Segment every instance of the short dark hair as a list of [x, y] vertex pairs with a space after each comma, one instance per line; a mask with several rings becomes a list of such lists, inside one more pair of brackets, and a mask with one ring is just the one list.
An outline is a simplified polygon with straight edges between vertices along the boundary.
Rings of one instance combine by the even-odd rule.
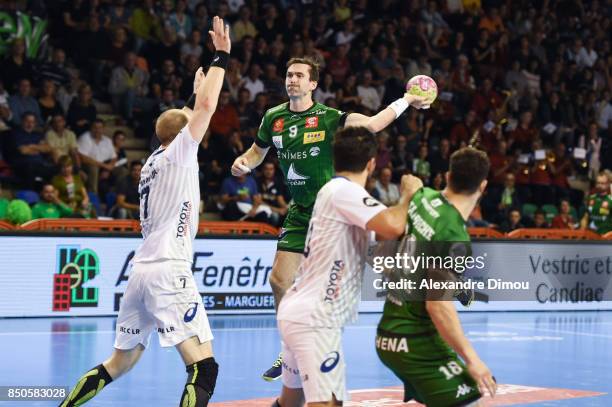
[[314, 59], [310, 57], [305, 57], [301, 58], [292, 58], [287, 62], [286, 67], [287, 68], [294, 64], [305, 64], [309, 66], [309, 72], [310, 80], [317, 82], [319, 81], [319, 72], [320, 64]]
[[134, 160], [130, 162], [130, 166], [129, 167], [131, 171], [135, 166], [143, 166], [143, 163], [139, 160]]
[[335, 171], [360, 172], [364, 170], [369, 160], [375, 157], [377, 152], [377, 145], [375, 136], [366, 127], [346, 127], [334, 134], [333, 151]]
[[482, 181], [486, 179], [489, 173], [490, 163], [488, 157], [484, 152], [472, 147], [465, 147], [454, 152], [450, 158], [449, 173], [449, 187], [454, 192], [469, 195], [477, 191]]

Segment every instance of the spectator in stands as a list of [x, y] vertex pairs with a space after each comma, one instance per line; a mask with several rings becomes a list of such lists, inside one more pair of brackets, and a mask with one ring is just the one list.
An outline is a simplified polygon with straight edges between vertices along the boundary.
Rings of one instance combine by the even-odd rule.
[[78, 95], [71, 103], [67, 115], [67, 121], [69, 126], [75, 133], [78, 136], [89, 130], [92, 124], [96, 120], [97, 110], [93, 103], [92, 90], [90, 86], [86, 84], [82, 84], [78, 90]]
[[48, 80], [53, 82], [56, 87], [67, 86], [71, 80], [71, 76], [66, 66], [66, 56], [65, 51], [61, 48], [55, 48], [52, 53], [51, 61], [43, 63], [38, 69], [39, 75], [43, 81]]
[[602, 172], [595, 178], [595, 188], [594, 193], [589, 196], [586, 203], [588, 208], [581, 221], [581, 229], [590, 229], [602, 235], [612, 231], [612, 198], [611, 181], [607, 174]]
[[465, 119], [461, 122], [454, 125], [451, 131], [450, 136], [450, 141], [454, 149], [458, 148], [461, 142], [468, 142], [476, 130], [479, 128], [480, 124], [478, 120], [477, 113], [473, 110], [469, 110], [465, 116]]
[[[0, 78], [0, 133], [9, 129], [9, 125], [12, 118], [12, 113], [8, 102], [9, 98], [9, 95], [4, 86], [4, 82]], [[0, 155], [2, 152], [2, 143], [0, 140]]]
[[152, 107], [151, 100], [146, 97], [148, 92], [148, 74], [136, 66], [136, 54], [132, 52], [128, 52], [125, 57], [123, 65], [113, 69], [108, 89], [108, 91], [111, 95], [114, 108], [130, 123], [133, 119], [134, 109], [138, 109], [145, 112], [149, 112]]
[[170, 15], [168, 21], [165, 22], [173, 28], [180, 40], [184, 40], [190, 36], [192, 29], [192, 23], [190, 15], [186, 14], [187, 5], [185, 0], [176, 0], [176, 6], [175, 11]]
[[549, 226], [546, 220], [546, 215], [544, 211], [540, 209], [539, 209], [534, 212], [533, 226], [535, 228], [548, 228]]
[[388, 206], [391, 206], [398, 202], [400, 197], [398, 185], [391, 182], [392, 176], [392, 172], [390, 168], [381, 168], [378, 179], [376, 183], [376, 189], [378, 192], [379, 198], [382, 203]]
[[67, 156], [71, 157], [77, 168], [81, 168], [80, 158], [78, 150], [76, 135], [70, 129], [66, 128], [66, 122], [62, 114], [55, 114], [51, 121], [51, 126], [44, 138], [52, 150], [52, 154], [53, 162], [57, 164], [60, 157], [63, 156]]
[[20, 79], [18, 89], [18, 94], [10, 96], [8, 101], [12, 114], [13, 120], [12, 122], [13, 126], [19, 126], [21, 123], [22, 117], [27, 111], [35, 116], [35, 126], [39, 128], [43, 126], [43, 121], [37, 100], [32, 95], [32, 91], [30, 79]]
[[435, 175], [439, 173], [445, 174], [449, 168], [449, 163], [451, 150], [450, 149], [450, 141], [446, 138], [441, 138], [438, 149], [432, 155], [431, 153], [428, 159], [430, 163], [431, 174]]
[[58, 192], [52, 184], [45, 184], [40, 193], [40, 201], [33, 206], [32, 211], [32, 219], [39, 219], [43, 218], [48, 219], [56, 219], [64, 217], [69, 217], [73, 214], [73, 210], [59, 199]]
[[213, 135], [219, 135], [227, 138], [233, 131], [240, 129], [240, 120], [236, 109], [230, 101], [230, 93], [226, 90], [222, 90], [218, 102], [217, 109], [212, 117], [210, 121], [209, 129]]
[[238, 93], [238, 102], [236, 106], [236, 109], [239, 120], [239, 127], [243, 135], [251, 138], [255, 138], [256, 131], [261, 121], [261, 117], [257, 115], [252, 103], [249, 102], [250, 98], [250, 94], [249, 90], [245, 88], [241, 88]]
[[524, 226], [521, 222], [521, 214], [519, 208], [513, 208], [508, 211], [508, 215], [506, 220], [502, 224], [500, 228], [501, 232], [508, 233], [512, 231], [517, 229], [524, 228]]
[[278, 75], [276, 65], [272, 63], [265, 64], [265, 73], [263, 81], [264, 87], [264, 91], [276, 102], [280, 102], [285, 100], [285, 80]]
[[49, 123], [52, 117], [56, 115], [63, 115], [64, 112], [60, 104], [57, 99], [56, 94], [57, 89], [55, 83], [51, 80], [44, 80], [42, 87], [42, 91], [38, 101], [39, 108], [44, 125], [45, 124]]
[[116, 210], [112, 213], [116, 214], [113, 216], [120, 219], [139, 219], [140, 202], [139, 197], [138, 186], [140, 178], [140, 174], [142, 169], [142, 163], [138, 161], [132, 161], [130, 164], [130, 173], [119, 180], [117, 187], [117, 193]]
[[[161, 96], [162, 90], [166, 88], [172, 89], [178, 94], [183, 82], [180, 74], [176, 69], [174, 61], [167, 59], [162, 62], [161, 70], [155, 72], [150, 79], [151, 88], [154, 96]], [[192, 81], [188, 81], [192, 91], [193, 91]]]
[[122, 27], [115, 27], [112, 31], [112, 37], [103, 43], [100, 58], [105, 64], [111, 67], [121, 65], [125, 59], [126, 55], [130, 52], [130, 45], [128, 42], [128, 37], [126, 29]]
[[557, 229], [576, 229], [578, 225], [577, 226], [576, 220], [572, 217], [571, 212], [571, 208], [569, 200], [565, 199], [562, 199], [559, 206], [559, 213], [553, 218], [552, 222], [551, 227]]
[[257, 219], [265, 222], [269, 216], [264, 212], [257, 213], [258, 207], [263, 203], [258, 191], [255, 179], [249, 175], [245, 175], [237, 177], [229, 176], [222, 182], [220, 203], [222, 207], [222, 215], [224, 220], [232, 221], [248, 219]]
[[412, 171], [415, 176], [419, 177], [423, 181], [424, 185], [429, 185], [431, 174], [431, 169], [430, 164], [427, 158], [428, 156], [428, 149], [427, 145], [423, 144], [419, 148], [417, 157], [413, 160]]
[[257, 36], [257, 30], [251, 19], [251, 9], [247, 6], [244, 5], [240, 7], [239, 14], [239, 18], [232, 26], [231, 32], [233, 36], [236, 43], [240, 42], [246, 35], [250, 36], [254, 38]]
[[396, 138], [396, 142], [391, 153], [391, 163], [393, 170], [393, 175], [392, 179], [397, 181], [412, 168], [412, 163], [411, 161], [412, 157], [407, 148], [407, 142], [406, 137], [400, 134]]
[[125, 168], [127, 176], [128, 165], [126, 151], [124, 147], [126, 139], [126, 136], [123, 130], [116, 130], [113, 135], [112, 140], [117, 159], [117, 163], [116, 161], [115, 165], [116, 169], [120, 167]]
[[[12, 43], [10, 48], [10, 52], [0, 65], [2, 74], [2, 78], [11, 93], [15, 88], [18, 83], [21, 87], [21, 80], [26, 79], [30, 82], [33, 78], [33, 65], [26, 55], [26, 46], [24, 38], [15, 38]], [[19, 112], [17, 117], [20, 118], [23, 112]]]
[[[502, 97], [493, 89], [493, 81], [489, 78], [485, 78], [479, 91], [475, 93], [472, 103], [471, 109], [482, 119], [485, 119], [488, 111], [500, 108], [503, 102]], [[487, 33], [484, 30], [482, 32]]]
[[251, 65], [249, 70], [249, 74], [246, 78], [245, 76], [242, 86], [250, 91], [251, 101], [254, 101], [255, 97], [260, 93], [265, 91], [264, 82], [260, 79], [261, 75], [261, 70], [260, 65], [255, 63]]
[[268, 223], [274, 226], [280, 226], [282, 223], [287, 212], [288, 206], [284, 197], [284, 187], [283, 183], [279, 181], [275, 174], [276, 166], [271, 162], [267, 162], [263, 164], [262, 172], [262, 176], [259, 180], [258, 185], [258, 189], [261, 195], [262, 202], [270, 208], [271, 212], [268, 218]]
[[180, 45], [177, 40], [177, 36], [175, 31], [171, 26], [165, 25], [162, 30], [161, 42], [148, 43], [143, 52], [152, 69], [156, 69], [161, 67], [163, 61], [168, 59], [172, 61], [180, 61]]
[[61, 156], [58, 162], [59, 173], [52, 178], [51, 183], [57, 191], [59, 199], [66, 205], [71, 208], [75, 214], [79, 214], [84, 217], [91, 217], [92, 211], [88, 194], [83, 181], [80, 176], [73, 171], [74, 164], [71, 158], [67, 156]]
[[524, 111], [521, 115], [517, 128], [510, 134], [509, 141], [510, 147], [512, 151], [520, 151], [524, 153], [531, 151], [531, 145], [538, 137], [538, 131], [533, 126], [533, 115], [531, 111]]
[[361, 105], [367, 109], [366, 114], [373, 114], [377, 113], [380, 107], [381, 103], [381, 99], [379, 94], [377, 90], [373, 85], [372, 80], [373, 79], [371, 71], [364, 71], [358, 86], [357, 87], [357, 93], [361, 101]]
[[184, 43], [181, 47], [181, 61], [185, 61], [188, 56], [193, 56], [199, 60], [203, 52], [203, 49], [201, 45], [202, 40], [201, 33], [198, 29], [194, 29], [189, 36], [189, 40]]
[[45, 140], [42, 134], [35, 130], [36, 126], [36, 116], [30, 112], [24, 112], [21, 117], [21, 126], [13, 130], [12, 137], [13, 145], [15, 149], [15, 153], [12, 157], [13, 161], [11, 164], [14, 169], [16, 174], [21, 177], [25, 185], [32, 187], [38, 182], [44, 181], [50, 177], [53, 171], [53, 166], [50, 157], [52, 150]]
[[81, 135], [78, 140], [78, 149], [80, 154], [84, 169], [88, 176], [88, 189], [96, 194], [98, 193], [99, 181], [108, 178], [110, 173], [114, 171], [117, 158], [111, 139], [104, 134], [104, 124], [101, 120], [97, 119], [92, 123], [90, 131]]
[[135, 47], [136, 52], [138, 52], [146, 41], [155, 41], [160, 37], [161, 31], [161, 22], [155, 11], [155, 0], [142, 0], [140, 5], [134, 9], [129, 21], [129, 25], [136, 42]]

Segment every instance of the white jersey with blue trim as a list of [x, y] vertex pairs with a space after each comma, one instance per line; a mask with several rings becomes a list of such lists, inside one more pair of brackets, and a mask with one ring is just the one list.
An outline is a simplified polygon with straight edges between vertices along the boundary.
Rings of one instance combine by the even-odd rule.
[[339, 328], [356, 319], [358, 310], [362, 279], [369, 238], [366, 226], [369, 221], [386, 208], [383, 204], [374, 199], [362, 186], [343, 177], [335, 177], [324, 185], [317, 194], [306, 240], [304, 256], [298, 270], [296, 281], [287, 292], [280, 303], [277, 317], [279, 321], [284, 320], [321, 328]]
[[167, 147], [161, 147], [148, 158], [142, 170], [139, 184], [140, 204], [140, 220], [144, 241], [136, 251], [133, 262], [146, 262], [162, 260], [182, 260], [193, 262], [193, 241], [197, 233], [199, 218], [200, 193], [199, 184], [197, 154], [199, 144], [192, 137], [189, 129], [186, 125]]

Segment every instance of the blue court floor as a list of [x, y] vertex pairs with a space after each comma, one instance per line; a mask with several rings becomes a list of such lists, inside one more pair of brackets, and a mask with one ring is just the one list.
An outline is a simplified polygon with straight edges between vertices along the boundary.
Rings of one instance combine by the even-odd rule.
[[[541, 401], [528, 405], [551, 406], [612, 406], [612, 312], [474, 313], [461, 313], [464, 328], [484, 361], [491, 368], [499, 383], [546, 388], [580, 390], [603, 393], [603, 395], [561, 400]], [[72, 386], [82, 373], [104, 360], [112, 351], [115, 318], [61, 318], [57, 319], [0, 319], [0, 385], [57, 385]], [[276, 396], [280, 389], [280, 382], [268, 383], [261, 380], [260, 375], [278, 355], [279, 339], [273, 316], [211, 316], [215, 355], [220, 365], [220, 374], [213, 402], [226, 402]], [[160, 348], [155, 338], [137, 366], [132, 371], [109, 386], [86, 406], [177, 406], [187, 376], [175, 348]], [[363, 314], [357, 324], [346, 328], [344, 338], [345, 351], [348, 365], [348, 386], [350, 390], [398, 386], [400, 382], [378, 361], [374, 347], [374, 333], [379, 314]], [[31, 406], [47, 406], [59, 404], [54, 402], [0, 402], [0, 405]], [[349, 404], [363, 406], [402, 405], [371, 402]], [[254, 401], [222, 405], [255, 405]], [[500, 405], [527, 405], [515, 402]]]

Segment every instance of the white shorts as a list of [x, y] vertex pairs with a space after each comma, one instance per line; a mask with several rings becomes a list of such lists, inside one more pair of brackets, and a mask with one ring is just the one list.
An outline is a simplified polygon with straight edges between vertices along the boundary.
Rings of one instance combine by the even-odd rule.
[[280, 320], [278, 324], [283, 343], [282, 352], [283, 359], [282, 380], [284, 386], [293, 389], [302, 388], [307, 403], [318, 402], [324, 402], [332, 400], [332, 394], [339, 400], [348, 401], [349, 397], [346, 391], [344, 355], [342, 349], [342, 330], [338, 328], [315, 328], [290, 321]]
[[140, 343], [147, 348], [152, 330], [157, 329], [161, 346], [166, 347], [176, 345], [196, 335], [201, 343], [211, 341], [213, 337], [205, 310], [191, 270], [190, 262], [167, 260], [157, 262], [133, 263], [127, 287], [121, 302], [116, 327], [115, 349], [130, 350]]

